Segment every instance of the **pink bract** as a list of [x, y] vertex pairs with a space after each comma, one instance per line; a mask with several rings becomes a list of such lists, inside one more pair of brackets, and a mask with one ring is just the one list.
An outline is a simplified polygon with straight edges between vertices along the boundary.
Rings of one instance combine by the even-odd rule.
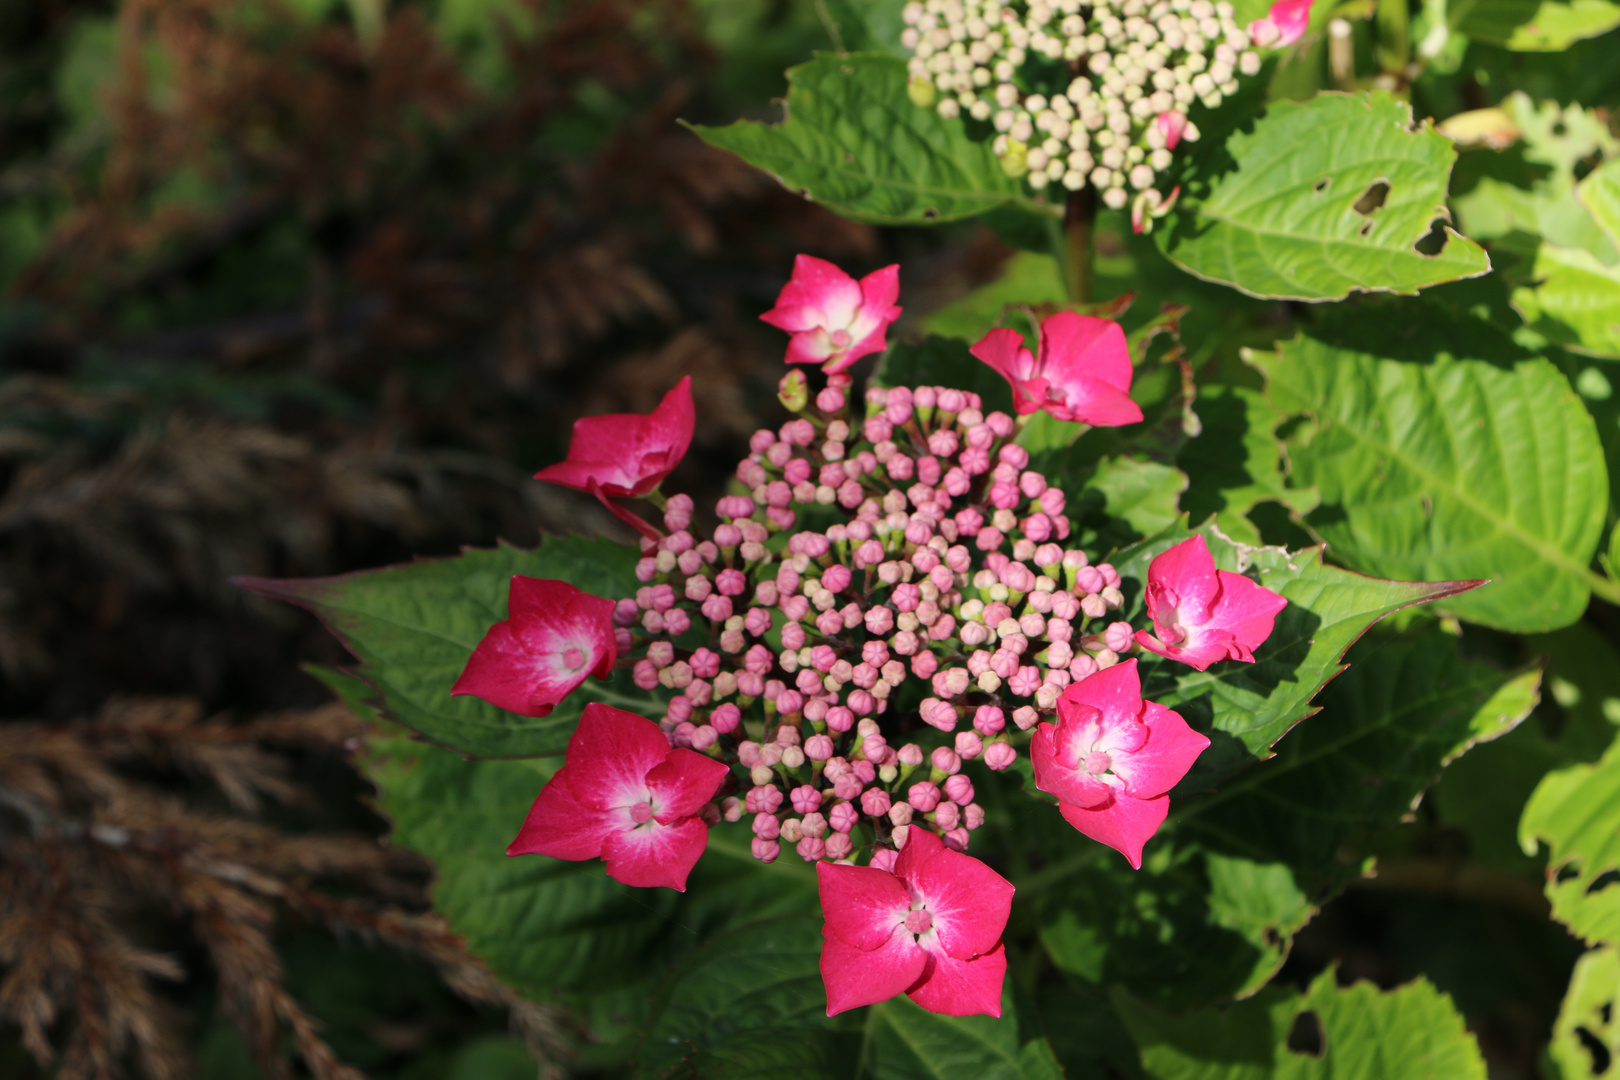
[[1186, 773], [1210, 741], [1190, 728], [1179, 714], [1158, 704], [1142, 701], [1136, 660], [1132, 659], [1097, 673], [1068, 687], [1058, 701], [1058, 724], [1043, 723], [1035, 729], [1030, 749], [1036, 787], [1058, 797], [1060, 813], [1080, 832], [1122, 853], [1133, 868], [1140, 869], [1142, 848], [1168, 816], [1168, 792]]
[[1169, 110], [1159, 114], [1156, 119], [1157, 126], [1164, 138], [1166, 149], [1174, 150], [1181, 140], [1187, 126], [1188, 120], [1186, 114], [1178, 110]]
[[1154, 633], [1138, 630], [1135, 640], [1146, 650], [1186, 663], [1200, 671], [1225, 658], [1254, 663], [1253, 651], [1272, 633], [1275, 617], [1287, 604], [1286, 599], [1239, 574], [1217, 570], [1203, 536], [1195, 536], [1156, 556], [1150, 564], [1146, 592], [1147, 611], [1154, 624]]
[[820, 968], [828, 995], [828, 1016], [905, 993], [928, 1011], [953, 1016], [984, 1014], [999, 1017], [1006, 961], [1000, 937], [1008, 919], [1014, 887], [978, 860], [947, 848], [937, 834], [909, 825], [906, 842], [891, 870], [820, 862], [817, 867], [820, 898], [826, 922]]
[[614, 601], [587, 594], [565, 582], [516, 575], [510, 581], [507, 619], [492, 626], [475, 650], [451, 691], [452, 695], [473, 695], [520, 716], [543, 717], [590, 675], [606, 679], [617, 657], [613, 622]]
[[569, 743], [564, 766], [543, 787], [507, 855], [539, 854], [570, 861], [604, 858], [608, 875], [623, 884], [640, 887], [665, 886], [684, 892], [688, 875], [706, 846], [708, 827], [699, 815], [725, 778], [728, 766], [689, 749], [672, 749], [657, 723], [600, 703], [590, 703]]
[[1016, 411], [1022, 416], [1044, 409], [1059, 420], [1082, 422], [1096, 426], [1118, 426], [1142, 421], [1143, 413], [1129, 395], [1133, 371], [1126, 339], [1119, 324], [1111, 320], [1060, 311], [1041, 322], [1038, 356], [1030, 354], [1017, 330], [994, 328], [969, 351], [1002, 375], [1011, 384]]
[[683, 377], [650, 414], [613, 414], [583, 418], [574, 424], [567, 460], [534, 474], [538, 479], [576, 490], [612, 497], [641, 497], [654, 490], [682, 459], [690, 446], [696, 420], [689, 376]]
[[1307, 28], [1312, 0], [1275, 0], [1267, 15], [1250, 23], [1246, 30], [1254, 44], [1261, 48], [1283, 48], [1296, 42], [1303, 36]]
[[779, 295], [775, 308], [759, 316], [764, 321], [792, 335], [785, 359], [788, 364], [820, 363], [828, 374], [838, 374], [861, 358], [886, 349], [886, 328], [898, 318], [902, 309], [894, 304], [899, 294], [898, 265], [885, 266], [858, 281], [830, 262], [801, 254], [796, 257], [793, 275]]

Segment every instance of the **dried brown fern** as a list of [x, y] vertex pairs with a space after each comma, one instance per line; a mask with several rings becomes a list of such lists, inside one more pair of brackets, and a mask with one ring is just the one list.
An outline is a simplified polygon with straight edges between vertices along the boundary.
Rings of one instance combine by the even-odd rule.
[[[321, 1036], [318, 1024], [286, 989], [274, 938], [279, 917], [288, 913], [422, 957], [467, 1001], [510, 1009], [513, 1023], [542, 1061], [555, 1062], [560, 1044], [557, 1022], [547, 1010], [512, 995], [432, 914], [422, 914], [424, 869], [415, 857], [359, 834], [291, 834], [247, 815], [266, 798], [301, 798], [275, 748], [333, 751], [360, 736], [358, 724], [341, 706], [269, 715], [239, 725], [204, 716], [196, 702], [185, 699], [116, 700], [91, 719], [68, 725], [0, 724], [0, 1019], [17, 1026], [29, 1054], [64, 1080], [106, 1080], [132, 1074], [159, 1080], [187, 1074], [183, 1019], [153, 984], [185, 976], [179, 961], [142, 943], [151, 912], [160, 911], [187, 929], [207, 957], [222, 1005], [270, 1078], [294, 1075], [281, 1045], [289, 1037], [297, 1058], [318, 1080], [358, 1080], [361, 1073], [341, 1062]], [[243, 813], [213, 811], [153, 780], [152, 769], [195, 772]]]

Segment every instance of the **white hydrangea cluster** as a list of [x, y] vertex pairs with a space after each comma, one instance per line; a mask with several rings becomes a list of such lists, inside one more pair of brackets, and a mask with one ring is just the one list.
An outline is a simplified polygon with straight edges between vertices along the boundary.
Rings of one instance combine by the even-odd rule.
[[1176, 144], [1199, 138], [1185, 111], [1196, 99], [1213, 108], [1238, 89], [1238, 76], [1258, 74], [1262, 60], [1227, 0], [1017, 0], [914, 0], [905, 6], [902, 43], [914, 53], [909, 63], [913, 101], [951, 118], [964, 113], [995, 125], [995, 152], [1009, 176], [1024, 176], [1037, 191], [1055, 183], [1073, 192], [1091, 185], [1109, 208], [1123, 208], [1133, 190], [1150, 211], [1164, 201], [1154, 182], [1170, 165]]

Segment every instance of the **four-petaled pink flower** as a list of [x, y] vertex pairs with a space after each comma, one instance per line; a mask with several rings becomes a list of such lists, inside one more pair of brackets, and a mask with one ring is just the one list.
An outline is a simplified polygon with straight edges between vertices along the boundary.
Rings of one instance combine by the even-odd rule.
[[698, 814], [715, 794], [729, 770], [726, 765], [689, 749], [673, 749], [655, 722], [599, 703], [590, 703], [569, 742], [565, 765], [544, 785], [507, 855], [540, 854], [567, 860], [605, 859], [607, 875], [622, 883], [640, 887], [665, 886], [684, 892], [687, 876], [706, 847], [708, 826]]
[[1312, 0], [1275, 0], [1266, 15], [1250, 23], [1247, 31], [1255, 46], [1262, 48], [1283, 48], [1299, 40], [1307, 29]]
[[763, 321], [792, 334], [785, 361], [790, 364], [819, 363], [828, 374], [841, 373], [862, 357], [886, 349], [886, 328], [898, 318], [902, 309], [894, 304], [899, 294], [898, 264], [875, 271], [858, 281], [830, 262], [801, 254], [796, 257], [793, 275], [777, 298], [776, 307], [760, 316]]
[[1239, 574], [1217, 570], [1203, 537], [1196, 535], [1155, 557], [1149, 567], [1145, 603], [1156, 632], [1138, 631], [1135, 640], [1147, 650], [1188, 664], [1201, 672], [1217, 661], [1228, 659], [1254, 663], [1254, 651], [1272, 632], [1275, 616], [1288, 604], [1285, 598]]
[[1060, 813], [1080, 832], [1122, 853], [1133, 868], [1140, 869], [1142, 848], [1168, 816], [1169, 790], [1185, 775], [1210, 740], [1190, 728], [1178, 713], [1156, 703], [1142, 701], [1136, 660], [1131, 659], [1071, 684], [1058, 700], [1058, 724], [1041, 723], [1035, 730], [1030, 749], [1036, 787], [1058, 797]]
[[476, 696], [510, 712], [529, 717], [544, 717], [591, 674], [606, 679], [617, 657], [612, 617], [615, 602], [582, 592], [566, 582], [515, 575], [510, 582], [507, 619], [494, 624], [479, 643], [450, 693]]
[[1016, 411], [1022, 416], [1044, 409], [1059, 420], [1082, 422], [1096, 426], [1119, 426], [1141, 421], [1144, 415], [1128, 394], [1134, 373], [1124, 333], [1116, 321], [1061, 311], [1041, 321], [1038, 356], [1030, 354], [1017, 330], [994, 328], [969, 351], [1002, 375], [1011, 384]]
[[892, 870], [820, 862], [817, 867], [820, 900], [826, 922], [820, 968], [827, 991], [828, 1016], [907, 993], [917, 1004], [932, 1012], [956, 1016], [986, 1014], [999, 1017], [1006, 962], [1001, 936], [1009, 915], [1014, 886], [976, 859], [946, 848], [937, 834], [908, 825], [909, 834]]
[[537, 472], [534, 478], [595, 495], [610, 512], [643, 534], [657, 540], [659, 533], [636, 515], [610, 500], [614, 497], [642, 497], [655, 490], [682, 459], [690, 446], [696, 422], [690, 377], [685, 375], [650, 414], [612, 414], [582, 418], [574, 424], [567, 460]]

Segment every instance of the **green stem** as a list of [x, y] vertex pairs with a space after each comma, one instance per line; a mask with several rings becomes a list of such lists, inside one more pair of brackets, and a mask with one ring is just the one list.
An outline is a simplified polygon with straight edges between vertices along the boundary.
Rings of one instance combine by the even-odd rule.
[[1089, 186], [1070, 194], [1066, 203], [1063, 227], [1063, 248], [1061, 255], [1067, 292], [1072, 302], [1083, 304], [1092, 302], [1094, 291], [1094, 229], [1096, 213], [1095, 191]]
[[1408, 0], [1377, 0], [1376, 17], [1380, 62], [1383, 71], [1396, 78], [1398, 83], [1405, 83], [1410, 57]]

